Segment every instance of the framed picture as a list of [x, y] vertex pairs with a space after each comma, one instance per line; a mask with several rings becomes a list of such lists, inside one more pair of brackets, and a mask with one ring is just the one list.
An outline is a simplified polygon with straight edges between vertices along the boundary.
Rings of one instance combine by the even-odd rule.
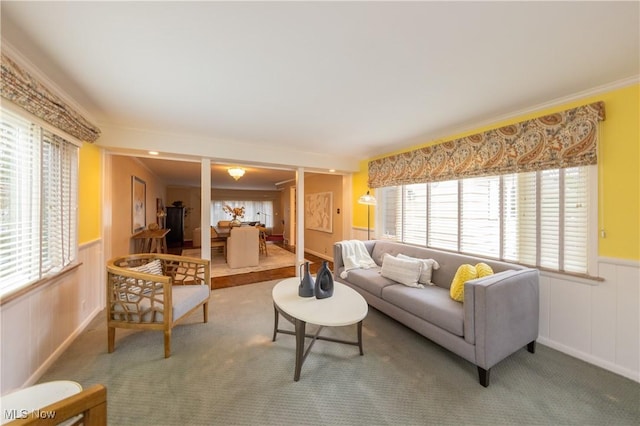
[[146, 226], [146, 183], [138, 177], [132, 175], [132, 232], [135, 233], [143, 230]]
[[321, 193], [309, 194], [305, 196], [305, 226], [307, 229], [330, 233], [332, 233], [332, 212], [333, 208], [332, 201], [332, 192], [323, 192]]

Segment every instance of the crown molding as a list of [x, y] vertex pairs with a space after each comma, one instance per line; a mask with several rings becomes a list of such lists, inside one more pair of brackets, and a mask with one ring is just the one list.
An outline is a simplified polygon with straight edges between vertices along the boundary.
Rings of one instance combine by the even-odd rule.
[[[596, 96], [636, 84], [640, 83], [640, 74], [629, 77], [582, 91], [548, 101], [537, 105], [487, 119], [480, 120], [462, 125], [456, 125], [444, 128], [432, 133], [425, 134], [418, 138], [414, 138], [403, 148], [396, 149], [396, 151], [404, 151], [412, 149], [419, 145], [447, 140], [453, 135], [471, 132], [477, 129], [493, 125], [502, 122], [549, 109], [594, 96]], [[368, 160], [384, 157], [390, 154], [388, 149], [386, 152], [381, 152], [370, 153]]]
[[521, 110], [500, 116], [490, 121], [494, 122], [498, 122], [507, 120], [528, 114], [537, 112], [569, 103], [590, 97], [600, 95], [615, 90], [635, 84], [640, 83], [640, 74], [619, 80], [559, 98]]

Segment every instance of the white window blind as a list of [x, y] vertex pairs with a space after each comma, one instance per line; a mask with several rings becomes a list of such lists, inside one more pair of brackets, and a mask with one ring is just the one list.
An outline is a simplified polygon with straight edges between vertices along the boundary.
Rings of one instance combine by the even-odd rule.
[[441, 249], [458, 250], [459, 223], [458, 183], [457, 181], [445, 181], [430, 184], [430, 194], [428, 218], [429, 224], [428, 246]]
[[15, 113], [2, 109], [0, 121], [0, 295], [4, 295], [60, 271], [77, 259], [77, 147]]
[[460, 251], [493, 257], [499, 257], [500, 251], [500, 177], [482, 177], [478, 178], [461, 180], [460, 236]]
[[427, 184], [412, 184], [403, 186], [403, 203], [404, 207], [403, 212], [403, 241], [412, 244], [425, 245], [427, 240], [426, 236], [427, 226]]
[[239, 220], [247, 222], [257, 222], [264, 223], [266, 228], [271, 228], [274, 226], [273, 203], [272, 201], [258, 201], [248, 200], [240, 201], [236, 200], [231, 201], [217, 200], [211, 202], [211, 222], [214, 226], [219, 221], [227, 221], [233, 219], [228, 213], [224, 211], [224, 206], [228, 204], [231, 208], [240, 207], [245, 207], [245, 213], [243, 218], [239, 218]]
[[517, 257], [510, 259], [529, 265], [538, 265], [538, 248], [537, 241], [539, 240], [538, 229], [538, 209], [539, 201], [537, 196], [538, 192], [537, 173], [535, 172], [504, 176], [515, 180], [517, 189], [517, 197], [510, 202], [515, 203], [518, 214], [515, 224], [515, 238], [517, 239], [518, 251]]
[[[386, 237], [394, 231], [395, 239], [408, 243], [457, 251], [562, 271], [588, 274], [593, 268], [594, 259], [589, 259], [589, 246], [595, 240], [589, 238], [590, 217], [597, 217], [593, 211], [596, 207], [590, 200], [590, 194], [598, 189], [591, 187], [590, 173], [595, 173], [595, 165], [573, 168], [486, 177], [384, 188], [377, 207]], [[401, 203], [397, 199], [397, 193], [402, 193]]]
[[588, 230], [589, 224], [589, 214], [588, 207], [590, 203], [589, 190], [589, 178], [588, 173], [589, 169], [584, 167], [564, 169], [564, 206], [561, 207], [564, 209], [564, 257], [563, 261], [565, 270], [571, 272], [582, 272], [588, 270], [588, 248], [591, 243]]
[[560, 238], [559, 237], [561, 224], [560, 219], [560, 190], [559, 186], [560, 180], [560, 175], [559, 170], [546, 170], [539, 173], [538, 177], [539, 181], [539, 207], [538, 211], [539, 217], [538, 223], [539, 233], [538, 241], [539, 247], [539, 265], [545, 267], [555, 269], [559, 269]]
[[377, 204], [381, 207], [378, 210], [378, 223], [380, 224], [383, 238], [393, 240], [400, 240], [402, 233], [402, 187], [396, 186], [380, 188], [378, 198], [383, 201]]

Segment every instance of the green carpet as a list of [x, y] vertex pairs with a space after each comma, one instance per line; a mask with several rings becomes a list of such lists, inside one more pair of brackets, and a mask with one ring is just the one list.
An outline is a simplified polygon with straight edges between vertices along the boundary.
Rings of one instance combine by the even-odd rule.
[[[70, 379], [87, 386], [97, 383], [105, 384], [108, 391], [108, 416], [110, 425], [424, 425], [428, 424], [475, 425], [636, 425], [640, 423], [640, 384], [540, 345], [534, 355], [522, 349], [493, 368], [490, 387], [484, 389], [478, 382], [476, 367], [371, 308], [363, 326], [364, 356], [359, 356], [357, 347], [317, 341], [303, 366], [300, 382], [293, 382], [295, 337], [282, 334], [272, 343], [273, 311], [270, 293], [277, 280], [216, 290], [211, 297], [209, 324], [203, 324], [201, 311], [173, 330], [172, 357], [163, 359], [163, 333], [116, 330], [116, 351], [108, 355], [104, 312], [100, 315], [39, 381]], [[355, 338], [355, 326], [324, 329], [323, 333], [349, 339]], [[281, 326], [289, 325], [282, 317]]]

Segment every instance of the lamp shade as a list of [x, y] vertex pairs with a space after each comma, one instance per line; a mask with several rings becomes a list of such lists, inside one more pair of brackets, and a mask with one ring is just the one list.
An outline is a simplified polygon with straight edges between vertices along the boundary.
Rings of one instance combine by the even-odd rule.
[[377, 202], [375, 196], [371, 195], [369, 191], [367, 191], [367, 193], [359, 197], [358, 202], [359, 204], [370, 205], [376, 205]]
[[245, 170], [239, 167], [232, 167], [234, 168], [229, 168], [228, 171], [229, 175], [235, 179], [236, 181], [240, 178], [245, 174]]

